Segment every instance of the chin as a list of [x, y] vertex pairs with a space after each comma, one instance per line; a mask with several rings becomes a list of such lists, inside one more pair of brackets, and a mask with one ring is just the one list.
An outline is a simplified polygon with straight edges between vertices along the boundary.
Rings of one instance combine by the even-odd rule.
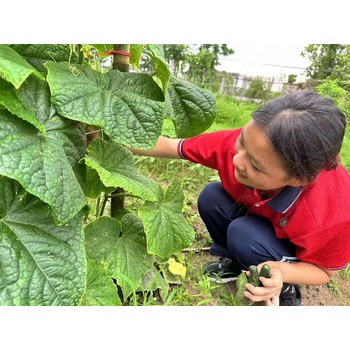
[[236, 171], [235, 170], [234, 174], [236, 181], [244, 185], [250, 185], [249, 183], [249, 179], [246, 177], [241, 175]]

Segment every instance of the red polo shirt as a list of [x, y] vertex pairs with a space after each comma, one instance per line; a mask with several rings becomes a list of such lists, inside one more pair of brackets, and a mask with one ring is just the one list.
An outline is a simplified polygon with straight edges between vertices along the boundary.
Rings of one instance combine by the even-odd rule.
[[234, 145], [242, 129], [213, 132], [182, 140], [178, 147], [178, 152], [181, 157], [188, 160], [217, 170], [224, 188], [236, 201], [248, 207], [251, 212], [267, 218], [272, 222], [278, 238], [287, 238], [297, 247], [296, 255], [299, 260], [315, 264], [326, 269], [343, 269], [350, 260], [350, 175], [343, 166], [339, 165], [335, 170], [323, 171], [314, 183], [303, 188], [287, 187], [276, 196], [267, 200], [262, 200], [255, 189], [248, 187], [237, 182], [234, 175], [233, 157], [236, 153]]

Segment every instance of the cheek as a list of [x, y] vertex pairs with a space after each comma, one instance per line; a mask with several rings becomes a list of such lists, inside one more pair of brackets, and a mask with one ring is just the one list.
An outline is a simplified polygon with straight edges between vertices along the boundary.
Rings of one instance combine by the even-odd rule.
[[233, 166], [236, 167], [237, 165], [237, 153], [234, 157], [233, 155], [232, 162]]
[[276, 165], [273, 172], [272, 177], [275, 182], [283, 183], [288, 182], [288, 177], [287, 175], [281, 167]]
[[247, 164], [244, 155], [240, 153], [238, 153], [233, 157], [232, 161], [234, 168], [240, 170], [238, 171], [243, 172], [245, 173], [250, 170], [247, 169]]

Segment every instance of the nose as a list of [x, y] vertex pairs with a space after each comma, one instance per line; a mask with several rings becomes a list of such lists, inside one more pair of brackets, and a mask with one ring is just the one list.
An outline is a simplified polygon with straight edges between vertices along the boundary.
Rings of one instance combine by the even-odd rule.
[[244, 158], [240, 151], [233, 157], [233, 164], [236, 169], [240, 172], [244, 174], [246, 173], [246, 168], [244, 162]]

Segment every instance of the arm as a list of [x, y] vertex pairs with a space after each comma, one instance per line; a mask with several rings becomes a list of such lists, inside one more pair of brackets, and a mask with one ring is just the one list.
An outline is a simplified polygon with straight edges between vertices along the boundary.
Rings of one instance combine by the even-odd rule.
[[328, 283], [333, 276], [337, 270], [331, 270], [323, 269], [313, 264], [305, 262], [301, 262], [291, 263], [271, 261], [267, 263], [272, 267], [278, 268], [281, 272], [282, 276], [284, 282], [288, 283], [310, 285], [322, 285]]
[[288, 283], [310, 285], [322, 285], [328, 283], [333, 276], [338, 270], [331, 270], [323, 269], [313, 264], [304, 262], [298, 262], [292, 263], [272, 261], [268, 261], [258, 265], [258, 269], [260, 270], [261, 266], [265, 263], [269, 265], [271, 270], [271, 279], [260, 277], [262, 283], [265, 287], [255, 287], [250, 284], [246, 285], [247, 290], [245, 294], [248, 299], [255, 302], [264, 300], [268, 301], [273, 300], [277, 301], [283, 284], [284, 282]]
[[178, 154], [177, 149], [178, 145], [181, 140], [182, 139], [171, 139], [166, 137], [160, 136], [158, 140], [154, 149], [144, 150], [132, 148], [128, 148], [133, 154], [140, 155], [157, 157], [166, 158], [181, 159], [180, 155]]

